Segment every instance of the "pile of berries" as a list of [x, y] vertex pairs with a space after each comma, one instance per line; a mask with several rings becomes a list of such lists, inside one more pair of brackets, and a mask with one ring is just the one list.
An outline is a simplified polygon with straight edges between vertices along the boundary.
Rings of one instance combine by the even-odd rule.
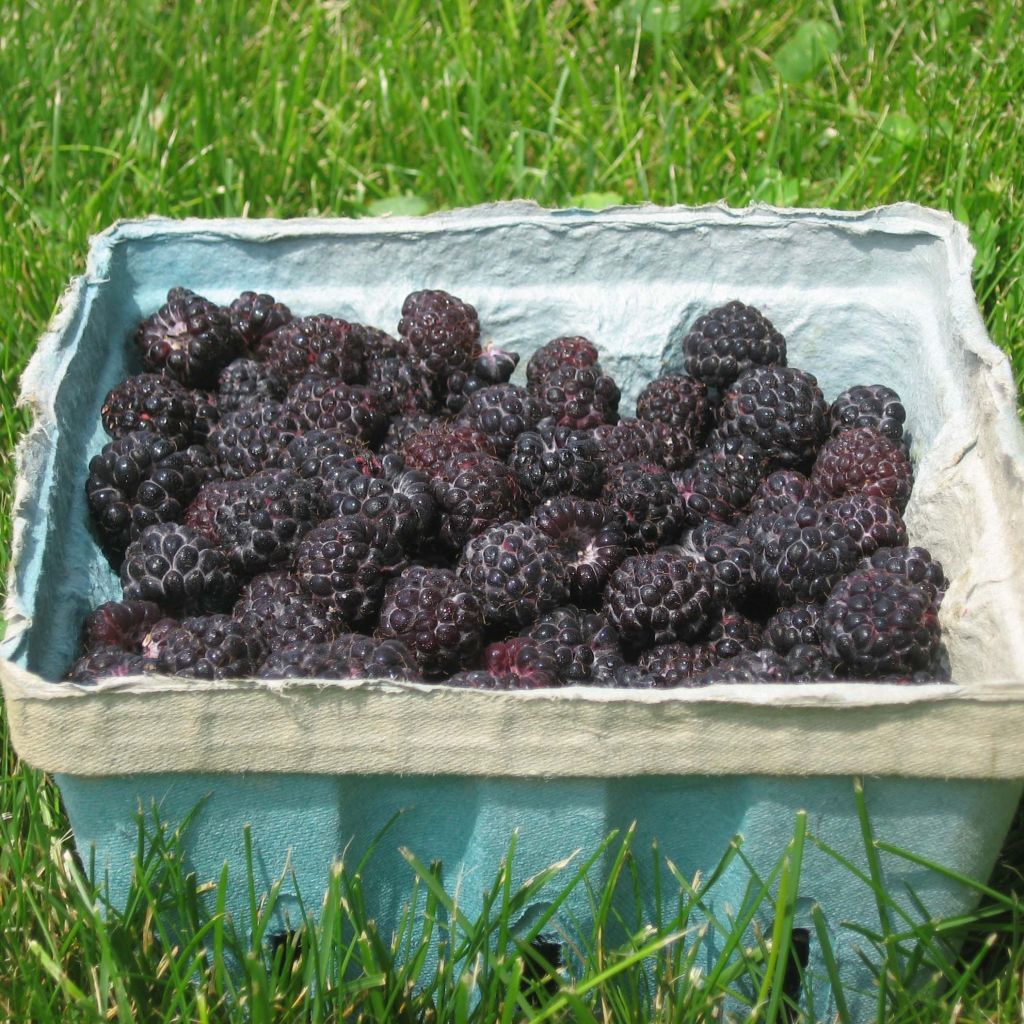
[[555, 337], [528, 358], [523, 386], [509, 382], [520, 356], [483, 344], [475, 308], [444, 291], [418, 291], [405, 299], [395, 334], [326, 314], [299, 317], [269, 295], [245, 292], [226, 308], [179, 287], [133, 335], [144, 371], [121, 382], [106, 396], [101, 419], [110, 440], [90, 463], [86, 491], [95, 536], [120, 576], [124, 597], [95, 608], [83, 624], [83, 652], [66, 677], [77, 682], [156, 672], [191, 678], [391, 678], [493, 690], [589, 684], [613, 687], [696, 687], [716, 682], [868, 679], [913, 682], [945, 678], [937, 617], [947, 582], [940, 564], [909, 542], [902, 517], [913, 483], [899, 395], [883, 385], [854, 386], [828, 403], [812, 374], [786, 365], [786, 339], [758, 310], [735, 301], [698, 317], [682, 341], [681, 373], [664, 374], [642, 388], [632, 417], [620, 415], [620, 390], [590, 339]]

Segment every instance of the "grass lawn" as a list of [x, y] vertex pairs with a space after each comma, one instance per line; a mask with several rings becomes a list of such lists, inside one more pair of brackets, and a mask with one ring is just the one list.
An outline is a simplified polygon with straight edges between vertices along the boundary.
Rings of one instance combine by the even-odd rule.
[[[442, 209], [519, 196], [552, 206], [621, 202], [772, 204], [858, 208], [907, 199], [948, 210], [970, 226], [977, 252], [975, 285], [990, 333], [1024, 376], [1024, 134], [1019, 129], [1024, 25], [1013, 2], [949, 4], [934, 0], [767, 4], [730, 0], [504, 2], [387, 3], [381, 12], [343, 0], [222, 0], [216, 3], [11, 1], [0, 10], [0, 503], [0, 576], [7, 572], [12, 447], [26, 420], [14, 406], [18, 376], [70, 276], [81, 271], [89, 235], [125, 217], [358, 215]], [[102, 916], [99, 894], [77, 866], [57, 790], [46, 778], [17, 762], [0, 715], [0, 1019], [13, 1021], [402, 1020], [699, 1020], [721, 1013], [726, 990], [760, 994], [759, 1017], [788, 1021], [785, 941], [756, 944], [702, 988], [684, 984], [690, 966], [674, 933], [687, 929], [700, 894], [687, 895], [675, 920], [605, 947], [599, 935], [582, 952], [586, 970], [572, 981], [548, 980], [535, 951], [491, 952], [499, 922], [462, 922], [433, 988], [415, 993], [406, 984], [416, 968], [361, 918], [359, 877], [351, 871], [334, 879], [337, 913], [319, 932], [269, 958], [235, 947], [221, 920], [204, 913], [195, 888], [218, 880], [186, 878], [169, 836], [150, 848], [127, 913]], [[1024, 832], [1017, 828], [977, 915], [915, 931], [933, 978], [915, 995], [896, 971], [879, 1014], [889, 1020], [1024, 1021], [1024, 943], [1018, 875]], [[426, 865], [411, 869], [419, 899], [440, 919], [443, 897]], [[638, 964], [653, 957], [664, 982], [651, 993]], [[477, 1002], [457, 964], [476, 963]], [[799, 832], [781, 872], [782, 887], [799, 848]], [[496, 907], [515, 897], [496, 879]], [[959, 955], [939, 940], [967, 938]], [[224, 966], [233, 954], [243, 966], [233, 975]], [[574, 867], [552, 884], [569, 885]], [[409, 948], [433, 941], [416, 933]]]

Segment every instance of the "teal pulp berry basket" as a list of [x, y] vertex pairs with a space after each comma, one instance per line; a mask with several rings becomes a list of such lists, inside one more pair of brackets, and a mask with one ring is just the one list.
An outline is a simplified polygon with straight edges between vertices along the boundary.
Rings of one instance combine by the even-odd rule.
[[[251, 826], [259, 882], [268, 887], [287, 870], [276, 912], [284, 929], [318, 906], [337, 858], [357, 858], [400, 809], [364, 873], [371, 912], [385, 933], [397, 924], [413, 880], [400, 846], [442, 866], [444, 881], [472, 917], [517, 829], [516, 877], [525, 878], [576, 850], [595, 851], [611, 830], [636, 825], [635, 849], [653, 844], [687, 876], [715, 867], [734, 835], [742, 836], [746, 863], [736, 859], [716, 885], [713, 909], [724, 914], [743, 904], [752, 873], [768, 873], [786, 849], [801, 810], [809, 831], [861, 869], [868, 866], [853, 780], [860, 779], [875, 836], [965, 877], [988, 875], [1021, 795], [1024, 772], [1024, 549], [1022, 534], [1024, 444], [1008, 362], [986, 337], [970, 284], [971, 250], [964, 229], [945, 214], [906, 204], [868, 211], [639, 207], [590, 212], [500, 204], [420, 218], [270, 221], [144, 221], [120, 223], [93, 240], [84, 276], [73, 281], [22, 382], [34, 422], [19, 447], [12, 567], [0, 671], [14, 745], [24, 761], [55, 775], [83, 858], [106, 873], [115, 903], [126, 897], [136, 850], [138, 811], [153, 806], [171, 824], [196, 811], [183, 840], [188, 864], [200, 879], [216, 879], [229, 864], [228, 910], [243, 924], [250, 912], [242, 829]], [[586, 334], [623, 390], [625, 414], [643, 382], [681, 366], [680, 334], [705, 309], [736, 297], [761, 308], [788, 338], [789, 362], [815, 374], [828, 400], [851, 384], [885, 382], [899, 391], [907, 408], [917, 483], [906, 517], [912, 538], [941, 559], [952, 582], [941, 615], [954, 683], [916, 686], [862, 683], [715, 686], [702, 690], [643, 692], [581, 688], [488, 694], [412, 683], [237, 680], [207, 683], [160, 677], [113, 680], [89, 687], [57, 683], [75, 656], [81, 621], [91, 607], [120, 595], [119, 583], [90, 534], [84, 492], [88, 460], [105, 443], [98, 412], [107, 390], [137, 368], [126, 337], [178, 284], [225, 303], [246, 288], [270, 292], [298, 313], [326, 312], [392, 329], [408, 291], [444, 287], [477, 307], [485, 336], [524, 355], [559, 334]], [[878, 910], [867, 884], [818, 847], [807, 845], [794, 920], [809, 933], [807, 985], [818, 1015], [835, 1009], [811, 911], [825, 921], [851, 1011], [865, 1020], [876, 1012], [871, 957], [856, 929], [878, 928]], [[976, 900], [975, 889], [893, 853], [879, 858], [888, 889], [911, 916], [960, 914]], [[585, 927], [593, 910], [581, 886], [555, 916], [552, 933]], [[650, 916], [656, 891], [650, 859], [638, 857], [641, 889]], [[596, 862], [591, 883], [600, 886], [604, 861]]]

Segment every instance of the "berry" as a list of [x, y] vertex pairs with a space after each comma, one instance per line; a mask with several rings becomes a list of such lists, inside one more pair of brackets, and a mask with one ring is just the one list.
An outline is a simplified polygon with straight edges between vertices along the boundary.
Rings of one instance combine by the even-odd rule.
[[723, 609], [717, 619], [713, 621], [707, 635], [706, 643], [719, 661], [734, 657], [746, 651], [755, 651], [762, 647], [763, 629], [759, 623], [735, 610]]
[[770, 321], [756, 308], [733, 301], [699, 317], [681, 341], [686, 372], [713, 387], [723, 388], [729, 385], [744, 371], [752, 367], [773, 365], [786, 366], [786, 341]]
[[605, 469], [598, 444], [591, 434], [564, 427], [543, 427], [536, 431], [528, 431], [519, 435], [507, 462], [516, 472], [535, 503], [546, 498], [564, 495], [595, 497], [600, 493], [605, 479]]
[[621, 394], [619, 387], [611, 377], [603, 373], [597, 365], [582, 367], [565, 364], [552, 371], [530, 388], [538, 403], [546, 424], [554, 426], [567, 426], [577, 430], [589, 429], [605, 424], [614, 424], [618, 419], [618, 410]]
[[711, 411], [705, 383], [691, 376], [667, 374], [649, 382], [640, 393], [636, 402], [637, 419], [664, 426], [665, 430], [663, 437], [665, 466], [670, 469], [681, 469], [689, 462], [703, 441], [707, 432]]
[[807, 477], [796, 470], [782, 469], [773, 472], [761, 480], [749, 503], [748, 507], [751, 512], [763, 511], [778, 512], [790, 504], [808, 502], [812, 504], [818, 503], [816, 499], [821, 496], [813, 490]]
[[592, 342], [581, 336], [565, 336], [553, 339], [536, 350], [527, 363], [526, 374], [528, 384], [532, 389], [562, 366], [571, 366], [579, 369], [598, 365], [598, 351]]
[[290, 470], [269, 470], [237, 482], [228, 489], [218, 491], [219, 502], [213, 509], [213, 528], [219, 545], [227, 554], [231, 565], [240, 575], [251, 576], [290, 563], [298, 544], [321, 517], [322, 505], [316, 484], [301, 478]]
[[265, 355], [265, 339], [275, 330], [292, 320], [292, 313], [286, 305], [275, 300], [271, 295], [246, 290], [230, 304], [228, 311], [232, 330], [244, 352], [257, 354], [257, 358], [262, 360]]
[[692, 641], [698, 639], [706, 632], [714, 604], [712, 586], [707, 564], [686, 555], [679, 548], [665, 547], [651, 554], [642, 554], [625, 559], [611, 575], [605, 594], [605, 609], [612, 624], [618, 629], [624, 643], [640, 649], [677, 640]]
[[781, 608], [768, 620], [765, 629], [765, 638], [773, 649], [783, 656], [799, 645], [819, 645], [821, 640], [821, 621], [822, 605], [817, 603], [803, 603]]
[[940, 636], [937, 610], [927, 590], [899, 576], [877, 569], [869, 569], [852, 573], [838, 583], [825, 603], [822, 618], [822, 647], [827, 655], [856, 677], [908, 673], [929, 668], [939, 649]]
[[407, 442], [414, 436], [420, 433], [432, 430], [440, 425], [441, 419], [429, 412], [395, 416], [391, 419], [385, 436], [379, 447], [379, 451], [382, 455], [387, 454], [401, 454]]
[[[617, 632], [602, 614], [583, 611], [574, 606], [564, 606], [542, 615], [522, 636], [552, 661], [554, 673], [566, 684], [585, 684], [612, 674], [624, 661]], [[495, 669], [488, 658], [485, 662], [490, 671]]]
[[187, 445], [194, 437], [197, 412], [196, 394], [169, 377], [144, 373], [128, 377], [109, 392], [105, 399], [101, 412], [103, 426], [107, 434], [113, 438], [119, 438], [134, 431], [148, 430], [169, 438], [179, 447]]
[[929, 599], [936, 608], [940, 605], [948, 585], [941, 563], [933, 559], [924, 547], [884, 546], [875, 551], [859, 569], [871, 568], [888, 572], [920, 587], [929, 595]]
[[486, 435], [495, 453], [504, 458], [511, 452], [517, 437], [525, 431], [534, 429], [541, 416], [541, 407], [525, 389], [511, 384], [500, 384], [482, 388], [469, 396], [456, 422], [467, 426]]
[[126, 651], [121, 646], [103, 645], [90, 650], [77, 659], [64, 677], [65, 681], [83, 684], [92, 684], [102, 679], [109, 678], [153, 674], [158, 670], [155, 662]]
[[797, 468], [809, 464], [828, 433], [828, 407], [814, 376], [799, 369], [775, 366], [754, 368], [744, 371], [724, 394], [719, 412], [718, 432], [725, 437], [745, 437], [756, 442], [776, 466]]
[[913, 474], [910, 462], [902, 442], [892, 439], [870, 427], [845, 430], [826, 441], [819, 451], [810, 476], [810, 484], [828, 497], [836, 498], [858, 493], [891, 500], [901, 512], [908, 502], [913, 484]]
[[883, 385], [859, 385], [847, 389], [838, 396], [830, 407], [831, 434], [834, 436], [853, 428], [871, 428], [896, 441], [902, 441], [906, 411], [897, 392]]
[[149, 526], [127, 548], [120, 575], [125, 601], [152, 601], [165, 610], [207, 610], [223, 606], [233, 599], [237, 590], [237, 583], [229, 568], [224, 554], [202, 535], [185, 525], [170, 523]]
[[448, 372], [460, 369], [470, 371], [478, 354], [479, 320], [474, 307], [442, 290], [425, 290], [412, 293], [404, 299], [398, 332], [435, 383], [440, 386]]
[[451, 550], [460, 550], [473, 537], [489, 526], [519, 516], [525, 509], [525, 495], [520, 481], [514, 470], [499, 460], [481, 451], [455, 456], [446, 462], [431, 484], [433, 497], [440, 515], [439, 539]]
[[265, 337], [259, 351], [267, 365], [291, 386], [310, 375], [334, 379], [353, 384], [362, 381], [365, 372], [366, 350], [366, 330], [360, 325], [326, 315], [316, 315], [292, 319]]
[[400, 575], [408, 561], [398, 541], [379, 526], [359, 515], [328, 518], [309, 533], [298, 545], [295, 562], [295, 571], [315, 599], [333, 610], [347, 623], [363, 623], [371, 621], [380, 607], [388, 581]]
[[729, 684], [759, 682], [766, 683], [783, 683], [792, 681], [792, 671], [788, 662], [770, 649], [766, 648], [755, 651], [749, 651], [726, 660], [694, 677], [692, 686], [706, 686], [721, 683]]
[[857, 544], [860, 554], [866, 557], [871, 555], [880, 547], [890, 547], [904, 545], [907, 539], [906, 527], [898, 511], [888, 501], [863, 494], [854, 494], [827, 502], [822, 507], [823, 511], [842, 523], [851, 539]]
[[134, 340], [141, 354], [144, 368], [148, 371], [166, 374], [189, 387], [207, 387], [213, 384], [220, 369], [237, 355], [241, 345], [231, 328], [231, 318], [227, 311], [185, 288], [172, 288], [167, 295], [167, 302], [155, 313], [141, 322], [136, 329]]
[[621, 513], [627, 544], [634, 550], [651, 551], [677, 539], [685, 523], [685, 515], [681, 499], [668, 473], [660, 467], [635, 463], [625, 463], [610, 469], [604, 488], [604, 497], [609, 508]]
[[275, 402], [266, 401], [247, 405], [226, 414], [212, 431], [209, 440], [209, 448], [214, 454], [224, 478], [228, 480], [239, 480], [263, 471], [280, 467], [285, 460], [286, 448], [302, 432], [303, 426], [287, 408]]
[[753, 569], [756, 583], [782, 604], [804, 603], [824, 599], [839, 579], [852, 569], [860, 559], [861, 553], [847, 526], [830, 513], [809, 504], [787, 506], [781, 513], [758, 513], [750, 517], [747, 528], [752, 541], [754, 553]]
[[595, 501], [572, 497], [546, 499], [535, 511], [531, 523], [547, 538], [567, 567], [569, 592], [572, 601], [589, 606], [598, 602], [610, 574], [628, 554], [625, 532], [620, 514]]
[[520, 360], [520, 355], [515, 352], [488, 346], [477, 358], [473, 366], [473, 376], [482, 381], [489, 384], [500, 384], [508, 382]]
[[363, 442], [343, 431], [335, 430], [310, 430], [294, 438], [287, 446], [281, 458], [281, 467], [289, 469], [305, 479], [321, 481], [329, 476], [333, 469], [357, 462], [369, 475], [378, 475], [383, 471], [380, 461]]
[[83, 650], [88, 651], [98, 648], [113, 646], [132, 653], [139, 653], [143, 639], [153, 625], [163, 617], [163, 612], [154, 602], [134, 600], [130, 601], [108, 601], [95, 608], [85, 620], [83, 627]]
[[285, 381], [271, 368], [265, 364], [249, 358], [240, 358], [233, 361], [221, 370], [217, 383], [217, 408], [220, 415], [233, 411], [249, 403], [278, 402], [284, 398], [287, 388]]
[[177, 676], [207, 680], [246, 677], [254, 674], [266, 655], [266, 644], [261, 634], [248, 629], [228, 615], [216, 614], [188, 618], [162, 636], [158, 663], [162, 672]]
[[565, 603], [568, 598], [568, 566], [544, 534], [533, 526], [522, 522], [506, 522], [490, 527], [469, 541], [459, 561], [456, 573], [480, 602], [486, 624], [522, 626], [536, 619], [539, 614]]
[[412, 357], [403, 344], [402, 352], [393, 354], [371, 356], [367, 364], [365, 383], [380, 393], [386, 407], [391, 413], [412, 415], [433, 412], [435, 405], [431, 379], [420, 363]]
[[709, 520], [727, 523], [735, 521], [757, 489], [766, 467], [766, 457], [756, 444], [744, 438], [717, 438], [717, 446], [700, 450], [693, 465], [684, 470], [672, 473], [671, 478], [682, 502], [686, 524], [692, 527]]
[[183, 518], [183, 523], [215, 543], [218, 542], [216, 523], [217, 512], [227, 499], [238, 490], [242, 482], [217, 479], [202, 485], [195, 498], [185, 511]]
[[716, 601], [722, 604], [734, 604], [748, 594], [754, 587], [753, 564], [753, 544], [742, 525], [730, 526], [709, 520], [687, 534], [687, 541], [697, 555], [704, 558], [708, 566]]
[[642, 652], [639, 657], [637, 667], [642, 673], [653, 677], [656, 688], [688, 687], [694, 685], [694, 679], [717, 664], [719, 659], [711, 647], [706, 643], [691, 644], [677, 641], [656, 646]]
[[483, 658], [485, 671], [496, 678], [504, 681], [507, 688], [537, 688], [560, 684], [564, 681], [558, 671], [558, 665], [554, 656], [542, 646], [523, 636], [488, 645]]
[[785, 656], [785, 660], [790, 679], [795, 682], [822, 682], [833, 681], [837, 679], [833, 663], [821, 646], [816, 644], [797, 644], [791, 648]]
[[187, 506], [199, 489], [200, 479], [187, 454], [177, 451], [173, 441], [158, 434], [146, 431], [136, 431], [108, 443], [89, 463], [89, 474], [86, 484], [86, 496], [92, 519], [107, 550], [119, 555], [147, 526], [180, 520]]
[[341, 431], [371, 446], [382, 439], [386, 430], [389, 416], [387, 405], [380, 392], [368, 387], [350, 385], [334, 378], [309, 376], [296, 383], [289, 391], [284, 404], [284, 412], [294, 416], [303, 430]]
[[406, 467], [424, 470], [430, 477], [437, 477], [444, 465], [457, 455], [473, 452], [482, 452], [493, 455], [494, 450], [487, 435], [467, 425], [441, 425], [434, 429], [423, 431], [409, 438], [401, 451]]
[[430, 480], [424, 473], [414, 470], [405, 471], [395, 476], [395, 482], [367, 474], [356, 459], [331, 469], [324, 477], [322, 490], [327, 512], [331, 516], [361, 515], [393, 536], [404, 549], [412, 551], [429, 534], [435, 522], [437, 511], [431, 492]]
[[238, 621], [246, 632], [261, 635], [268, 650], [273, 651], [299, 644], [311, 644], [329, 641], [337, 631], [337, 624], [326, 609], [314, 601], [299, 578], [282, 569], [255, 577], [243, 588], [232, 612], [233, 618]]
[[471, 395], [485, 387], [491, 386], [489, 382], [463, 370], [455, 370], [446, 375], [442, 389], [441, 410], [442, 414], [447, 417], [455, 417], [462, 412], [468, 399]]
[[387, 584], [377, 631], [378, 636], [398, 639], [407, 644], [425, 678], [441, 678], [475, 663], [481, 651], [483, 626], [482, 610], [476, 598], [451, 570], [412, 565]]
[[618, 424], [597, 426], [593, 431], [593, 435], [598, 444], [604, 460], [609, 467], [626, 462], [644, 462], [661, 464], [665, 453], [663, 431], [658, 424], [654, 424], [641, 420], [627, 418], [619, 420]]
[[600, 685], [616, 689], [649, 689], [658, 688], [658, 679], [650, 673], [645, 671], [638, 666], [627, 663], [619, 667], [612, 672], [595, 681]]
[[421, 680], [415, 662], [410, 651], [400, 641], [393, 639], [378, 639], [360, 634], [349, 633], [340, 635], [334, 641], [287, 647], [273, 653], [267, 658], [259, 672], [259, 678], [270, 679], [305, 678], [340, 679], [376, 679], [417, 682]]
[[483, 670], [474, 670], [457, 673], [444, 681], [445, 685], [467, 689], [492, 690], [509, 690], [551, 688], [559, 685], [558, 676], [533, 666], [529, 669], [522, 669], [516, 673], [510, 672], [499, 675]]

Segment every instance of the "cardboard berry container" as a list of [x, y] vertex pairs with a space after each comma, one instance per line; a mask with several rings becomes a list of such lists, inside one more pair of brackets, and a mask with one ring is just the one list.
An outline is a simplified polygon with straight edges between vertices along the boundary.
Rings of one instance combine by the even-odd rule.
[[[398, 846], [437, 861], [470, 917], [518, 828], [517, 871], [523, 878], [575, 850], [593, 851], [613, 828], [637, 824], [636, 850], [652, 843], [687, 875], [714, 867], [736, 833], [754, 870], [769, 872], [791, 839], [796, 812], [806, 810], [808, 829], [860, 868], [868, 863], [851, 780], [861, 777], [874, 835], [963, 875], [983, 880], [990, 871], [1021, 795], [1024, 770], [1024, 446], [1009, 363], [987, 338], [970, 283], [972, 252], [965, 229], [945, 214], [906, 204], [866, 211], [643, 207], [587, 212], [502, 204], [414, 219], [256, 221], [146, 220], [119, 224], [93, 239], [84, 276], [73, 281], [22, 380], [22, 398], [34, 420], [18, 451], [13, 553], [0, 672], [14, 746], [22, 760], [55, 776], [84, 860], [107, 872], [114, 901], [126, 894], [137, 842], [137, 810], [155, 804], [170, 823], [199, 807], [185, 838], [185, 855], [200, 880], [218, 878], [226, 860], [232, 885], [228, 907], [240, 922], [249, 914], [241, 829], [250, 824], [262, 879], [268, 886], [288, 867], [279, 908], [283, 921], [319, 904], [334, 860], [358, 855], [399, 808], [404, 810], [371, 861], [371, 910], [386, 935], [408, 897], [412, 878]], [[955, 684], [912, 686], [864, 683], [716, 686], [701, 690], [628, 692], [588, 687], [489, 694], [418, 684], [243, 680], [207, 683], [160, 677], [122, 679], [89, 687], [57, 683], [74, 658], [83, 615], [121, 590], [90, 532], [83, 488], [89, 459], [105, 442], [98, 411], [109, 388], [139, 368], [126, 338], [177, 284], [226, 303], [245, 288], [271, 292], [299, 314], [324, 312], [393, 329], [405, 294], [422, 287], [444, 287], [477, 306], [484, 335], [524, 355], [560, 333], [588, 335], [623, 391], [623, 414], [647, 379], [681, 367], [680, 334], [706, 309], [736, 297], [762, 309], [788, 339], [789, 363], [814, 373], [828, 400], [853, 383], [887, 383], [905, 402], [917, 483], [906, 516], [911, 538], [941, 559], [952, 582], [940, 614]], [[866, 884], [810, 844], [803, 857], [796, 922], [810, 931], [809, 985], [819, 1014], [834, 1008], [810, 913], [820, 907], [854, 1014], [874, 1015], [873, 982], [852, 925], [877, 930], [877, 906]], [[916, 914], [908, 888], [934, 918], [963, 912], [976, 898], [969, 887], [886, 852], [879, 859], [888, 890]], [[742, 905], [750, 870], [736, 859], [715, 888], [719, 908]], [[583, 887], [564, 909], [584, 928], [591, 909]], [[648, 885], [650, 859], [637, 858]]]

